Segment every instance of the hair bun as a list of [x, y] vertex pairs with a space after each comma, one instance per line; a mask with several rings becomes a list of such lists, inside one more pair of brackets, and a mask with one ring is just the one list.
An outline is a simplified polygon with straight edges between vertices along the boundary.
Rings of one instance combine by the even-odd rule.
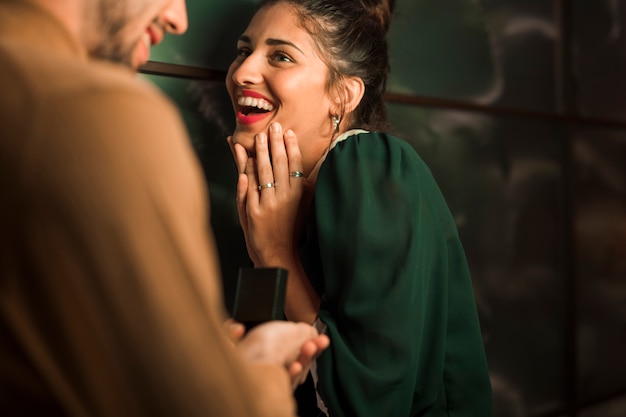
[[387, 32], [389, 28], [392, 13], [395, 6], [395, 0], [360, 0], [364, 8], [371, 17], [378, 21], [385, 32]]

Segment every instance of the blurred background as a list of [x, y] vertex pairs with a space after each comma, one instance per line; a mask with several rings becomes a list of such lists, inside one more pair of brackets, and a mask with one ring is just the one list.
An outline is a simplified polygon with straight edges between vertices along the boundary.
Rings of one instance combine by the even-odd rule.
[[[392, 68], [387, 100], [393, 132], [410, 142], [432, 169], [456, 219], [472, 272], [494, 390], [496, 417], [626, 417], [626, 101], [626, 20], [626, 2], [613, 0], [398, 0], [389, 36]], [[254, 0], [187, 0], [190, 29], [183, 37], [171, 37], [153, 50], [152, 59], [139, 75], [158, 86], [175, 101], [183, 115], [209, 185], [211, 216], [222, 263], [225, 295], [229, 309], [238, 268], [249, 264], [235, 209], [236, 169], [225, 140], [235, 123], [224, 85], [225, 73], [236, 52], [236, 38], [242, 33], [257, 4]]]

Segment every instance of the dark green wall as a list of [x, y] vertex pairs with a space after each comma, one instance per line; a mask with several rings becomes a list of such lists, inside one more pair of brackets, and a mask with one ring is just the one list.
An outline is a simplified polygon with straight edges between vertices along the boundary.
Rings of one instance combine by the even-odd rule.
[[[388, 103], [393, 130], [412, 144], [430, 165], [455, 215], [472, 270], [496, 397], [497, 417], [540, 416], [621, 417], [626, 414], [626, 260], [626, 38], [622, 32], [626, 17], [626, 7], [617, 1], [477, 0], [399, 0], [390, 35], [392, 66]], [[256, 2], [239, 0], [188, 0], [190, 30], [185, 36], [169, 38], [153, 52], [153, 62], [172, 64], [158, 75], [143, 75], [173, 98], [183, 114], [208, 181], [212, 204], [212, 219], [222, 262], [226, 298], [230, 297], [236, 270], [248, 262], [234, 206], [235, 170], [225, 139], [233, 125], [231, 108], [223, 86], [223, 74], [234, 55], [236, 38], [244, 29]], [[190, 68], [218, 70], [200, 79], [174, 77]]]

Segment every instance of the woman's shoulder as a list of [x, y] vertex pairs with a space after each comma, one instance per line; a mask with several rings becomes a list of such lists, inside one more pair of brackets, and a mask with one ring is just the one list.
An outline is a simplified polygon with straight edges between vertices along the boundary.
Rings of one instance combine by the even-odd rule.
[[346, 132], [345, 136], [337, 141], [336, 146], [339, 146], [343, 148], [350, 147], [368, 148], [377, 149], [377, 148], [393, 150], [398, 150], [415, 154], [417, 153], [410, 143], [400, 137], [388, 132], [381, 132], [377, 131], [371, 132], [363, 130], [354, 130]]
[[413, 167], [418, 167], [429, 170], [426, 164], [415, 149], [409, 142], [394, 134], [386, 132], [377, 132], [355, 131], [336, 143], [329, 155], [329, 157], [340, 160], [345, 159], [353, 163], [357, 163], [362, 160], [374, 161], [378, 160], [385, 164], [392, 164], [409, 165]]

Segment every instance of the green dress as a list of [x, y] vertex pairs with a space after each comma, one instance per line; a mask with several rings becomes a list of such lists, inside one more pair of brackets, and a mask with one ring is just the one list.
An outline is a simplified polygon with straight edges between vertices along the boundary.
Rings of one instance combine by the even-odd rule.
[[440, 417], [492, 417], [492, 393], [469, 270], [455, 224], [445, 201], [428, 167], [407, 142], [387, 134], [366, 132], [350, 136], [337, 144], [328, 154], [320, 169], [305, 240], [301, 249], [302, 261], [309, 277], [321, 298], [320, 319], [325, 325], [332, 344], [317, 360], [317, 390], [330, 416], [389, 417], [417, 416]]

